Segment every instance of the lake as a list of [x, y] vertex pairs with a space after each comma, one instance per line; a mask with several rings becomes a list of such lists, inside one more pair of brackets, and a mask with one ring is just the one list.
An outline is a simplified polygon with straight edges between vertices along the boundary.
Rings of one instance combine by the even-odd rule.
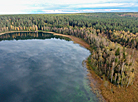
[[88, 72], [84, 62], [90, 54], [90, 51], [83, 47], [78, 44], [74, 44], [69, 38], [66, 38], [47, 33], [11, 33], [5, 34], [0, 36], [0, 102], [95, 102], [99, 101], [95, 94], [91, 90], [89, 85], [90, 83], [87, 77]]

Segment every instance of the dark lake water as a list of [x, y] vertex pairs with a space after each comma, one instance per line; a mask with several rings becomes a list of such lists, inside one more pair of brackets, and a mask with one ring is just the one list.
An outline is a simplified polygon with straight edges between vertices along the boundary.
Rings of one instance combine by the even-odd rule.
[[89, 50], [82, 47], [78, 44], [75, 44], [67, 38], [51, 35], [53, 34], [39, 33], [15, 33], [11, 34], [7, 34], [0, 36], [0, 102], [97, 102], [98, 100], [95, 94], [91, 90], [87, 76], [87, 70], [82, 64], [83, 60], [85, 60], [90, 54]]

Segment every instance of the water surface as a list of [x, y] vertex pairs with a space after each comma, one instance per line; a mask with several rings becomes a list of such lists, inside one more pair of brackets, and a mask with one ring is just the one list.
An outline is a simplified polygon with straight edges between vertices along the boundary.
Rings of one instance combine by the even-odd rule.
[[71, 41], [67, 41], [66, 42], [67, 38], [62, 38], [58, 36], [54, 37], [53, 35], [40, 33], [15, 33], [11, 34], [0, 36], [0, 69], [0, 102], [90, 102], [97, 102], [98, 100], [95, 94], [90, 90], [89, 83], [87, 79], [87, 69], [82, 66], [82, 62], [90, 55], [90, 51], [82, 47], [78, 44], [75, 44]]

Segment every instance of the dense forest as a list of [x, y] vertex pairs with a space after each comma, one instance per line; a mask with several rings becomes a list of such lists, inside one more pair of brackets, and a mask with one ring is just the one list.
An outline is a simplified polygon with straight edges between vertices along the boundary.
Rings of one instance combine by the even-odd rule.
[[[0, 28], [4, 28], [2, 29], [0, 29], [1, 31], [6, 30], [11, 30], [13, 29], [18, 30], [18, 26], [19, 28], [20, 29], [33, 30], [33, 28], [32, 29], [28, 27], [35, 27], [33, 26], [37, 25], [39, 30], [43, 30], [44, 27], [48, 25], [52, 27], [58, 27], [58, 28], [71, 26], [86, 27], [92, 27], [101, 31], [99, 32], [106, 32], [110, 30], [113, 31], [115, 30], [120, 31], [120, 30], [129, 31], [135, 34], [136, 33], [138, 32], [138, 27], [137, 22], [138, 24], [138, 18], [136, 17], [126, 16], [122, 16], [122, 13], [96, 13], [90, 14], [92, 13], [88, 14], [62, 14], [44, 15], [45, 14], [37, 15], [16, 15], [12, 16], [8, 15], [4, 16], [0, 16], [1, 21], [0, 24]], [[12, 28], [11, 25], [14, 27], [16, 28]]]
[[[133, 84], [134, 78], [134, 65], [135, 61], [133, 58], [135, 48], [138, 49], [138, 19], [135, 13], [88, 13], [86, 14], [53, 14], [49, 15], [45, 14], [29, 15], [1, 15], [0, 18], [1, 22], [0, 23], [0, 32], [15, 31], [50, 31], [68, 35], [72, 35], [83, 39], [88, 43], [89, 43], [92, 49], [91, 54], [88, 60], [91, 65], [97, 74], [101, 76], [105, 75], [112, 83], [117, 85], [128, 86], [132, 84]], [[130, 56], [126, 51], [125, 47], [133, 48], [133, 52]], [[2, 35], [1, 38], [3, 37]]]

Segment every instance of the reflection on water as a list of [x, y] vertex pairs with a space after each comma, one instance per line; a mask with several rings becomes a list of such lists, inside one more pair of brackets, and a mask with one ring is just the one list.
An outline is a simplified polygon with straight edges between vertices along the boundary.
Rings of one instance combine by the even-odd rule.
[[59, 39], [57, 38], [61, 39], [65, 39], [66, 41], [70, 41], [70, 38], [65, 37], [51, 34], [52, 33], [48, 33], [38, 32], [40, 33], [36, 32], [22, 32], [18, 33], [19, 32], [15, 33], [9, 33], [2, 35], [0, 35], [0, 41], [3, 40], [14, 40], [12, 39], [19, 40], [34, 39], [45, 39], [56, 38]]
[[[77, 44], [75, 44], [71, 41], [67, 42], [69, 41], [59, 39], [55, 39], [55, 37], [49, 37], [49, 39], [46, 39], [49, 34], [37, 33], [32, 33], [32, 35], [27, 33], [17, 33], [13, 34], [7, 34], [0, 37], [6, 40], [0, 42], [0, 102], [90, 102], [94, 102], [98, 101], [95, 94], [91, 91], [89, 86], [89, 82], [86, 78], [87, 74], [86, 68], [82, 66], [82, 61], [88, 57], [90, 53], [87, 49], [81, 47]], [[5, 39], [19, 39], [17, 40], [7, 40]], [[27, 40], [18, 40], [20, 39], [29, 39]], [[46, 40], [41, 40], [44, 38]]]

